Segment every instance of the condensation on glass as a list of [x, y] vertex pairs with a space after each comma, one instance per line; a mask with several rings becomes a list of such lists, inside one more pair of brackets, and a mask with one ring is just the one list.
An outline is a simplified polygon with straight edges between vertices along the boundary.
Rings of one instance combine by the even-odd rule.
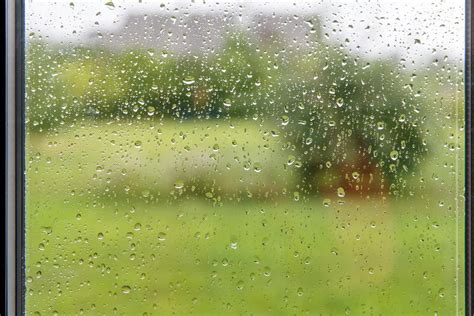
[[148, 315], [185, 314], [218, 315], [364, 315], [462, 315], [464, 308], [464, 199], [464, 110], [463, 53], [464, 1], [199, 1], [33, 1], [26, 3], [26, 313], [41, 315]]

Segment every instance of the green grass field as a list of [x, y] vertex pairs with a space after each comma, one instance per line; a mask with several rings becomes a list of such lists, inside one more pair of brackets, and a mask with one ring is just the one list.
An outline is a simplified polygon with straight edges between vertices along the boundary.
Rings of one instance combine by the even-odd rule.
[[[444, 168], [434, 176], [435, 165], [428, 162], [419, 173], [425, 177], [422, 188], [403, 198], [364, 198], [328, 196], [304, 196], [298, 201], [293, 200], [293, 192], [280, 193], [294, 184], [294, 171], [279, 168], [291, 153], [281, 151], [278, 138], [267, 137], [269, 130], [249, 124], [236, 125], [230, 133], [227, 126], [166, 123], [162, 128], [145, 125], [113, 124], [94, 127], [74, 127], [49, 136], [29, 135], [27, 143], [26, 259], [27, 289], [26, 302], [27, 314], [92, 315], [188, 315], [452, 315], [455, 310], [462, 311], [462, 295], [463, 273], [461, 228], [462, 214], [457, 213], [454, 175]], [[262, 185], [268, 190], [276, 193], [267, 199], [248, 197], [249, 193], [257, 194]], [[263, 166], [261, 172], [240, 168], [246, 164]], [[193, 164], [199, 158], [214, 155], [213, 159]], [[217, 152], [212, 148], [215, 142], [221, 145]], [[201, 144], [186, 150], [182, 149], [191, 144]], [[240, 146], [231, 147], [234, 139]], [[235, 192], [245, 192], [244, 198]], [[203, 187], [193, 190], [200, 182]]]

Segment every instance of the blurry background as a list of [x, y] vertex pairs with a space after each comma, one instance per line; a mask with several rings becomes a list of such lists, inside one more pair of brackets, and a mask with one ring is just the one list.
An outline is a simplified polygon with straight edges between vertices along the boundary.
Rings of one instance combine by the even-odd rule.
[[291, 2], [240, 1], [214, 2], [202, 1], [150, 2], [140, 1], [76, 2], [28, 1], [26, 11], [27, 211], [27, 313], [52, 314], [272, 314], [318, 314], [451, 315], [463, 312], [463, 281], [464, 85], [463, 80], [464, 10], [462, 1], [418, 2], [351, 1]]

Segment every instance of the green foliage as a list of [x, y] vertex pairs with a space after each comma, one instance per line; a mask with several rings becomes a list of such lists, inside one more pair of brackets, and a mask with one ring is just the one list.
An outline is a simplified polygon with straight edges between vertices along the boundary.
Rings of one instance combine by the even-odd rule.
[[277, 92], [279, 107], [278, 118], [283, 125], [282, 130], [292, 140], [291, 145], [296, 148], [301, 160], [306, 162], [306, 168], [302, 169], [310, 186], [316, 172], [330, 165], [343, 166], [362, 174], [364, 168], [369, 172], [374, 167], [382, 171], [385, 178], [389, 180], [394, 189], [404, 185], [403, 174], [407, 173], [417, 165], [426, 151], [426, 144], [422, 141], [421, 128], [425, 120], [422, 99], [402, 85], [406, 75], [388, 61], [377, 61], [369, 63], [326, 45], [317, 55], [316, 63], [311, 59], [300, 61], [300, 68], [296, 71], [285, 70], [293, 76], [287, 79]]
[[257, 46], [240, 33], [229, 37], [223, 48], [210, 55], [188, 56], [172, 56], [168, 53], [152, 50], [109, 51], [98, 49], [75, 47], [60, 49], [41, 43], [29, 44], [27, 58], [27, 125], [30, 130], [53, 130], [62, 125], [73, 126], [92, 118], [98, 120], [128, 121], [139, 120], [145, 117], [160, 120], [171, 118], [178, 120], [193, 119], [201, 120], [211, 118], [252, 120], [275, 125], [274, 134], [280, 134], [286, 141], [285, 148], [294, 152], [302, 167], [300, 171], [309, 191], [313, 190], [314, 178], [330, 164], [364, 173], [375, 168], [382, 171], [384, 177], [396, 188], [404, 186], [402, 174], [410, 172], [419, 162], [426, 149], [421, 137], [421, 127], [424, 121], [422, 100], [403, 84], [406, 74], [388, 61], [367, 62], [338, 48], [322, 44], [317, 51], [306, 53], [290, 53], [275, 45]]

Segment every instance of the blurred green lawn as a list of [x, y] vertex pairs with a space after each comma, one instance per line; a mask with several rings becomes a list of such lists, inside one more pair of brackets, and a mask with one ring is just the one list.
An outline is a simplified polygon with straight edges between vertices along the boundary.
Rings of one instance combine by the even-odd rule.
[[[277, 194], [269, 199], [242, 197], [225, 188], [235, 188], [239, 191], [257, 193], [261, 185], [273, 184], [269, 190], [277, 192], [293, 183], [294, 171], [280, 167], [290, 153], [282, 152], [278, 138], [266, 137], [268, 130], [248, 123], [240, 123], [227, 134], [228, 127], [205, 124], [179, 124], [167, 122], [160, 128], [151, 124], [105, 124], [98, 126], [78, 126], [49, 136], [29, 135], [27, 143], [26, 259], [27, 287], [27, 314], [40, 314], [131, 315], [153, 314], [244, 315], [450, 315], [457, 309], [462, 310], [462, 298], [456, 307], [456, 287], [462, 288], [462, 262], [457, 262], [456, 236], [463, 237], [463, 231], [457, 231], [454, 193], [440, 186], [403, 198], [363, 198], [328, 196], [306, 197], [294, 202], [292, 192]], [[181, 171], [200, 169], [184, 163], [197, 157], [208, 157], [214, 153], [217, 157], [200, 165], [204, 171], [189, 178]], [[245, 158], [227, 168], [231, 156], [250, 157], [250, 164], [257, 162], [263, 166], [261, 173], [243, 169]], [[205, 191], [187, 195], [193, 181], [204, 173], [212, 180], [203, 184]], [[240, 146], [221, 146], [217, 152], [212, 149], [213, 144], [231, 144], [235, 139]], [[428, 183], [435, 169], [428, 162], [425, 172]], [[187, 142], [201, 145], [186, 151]], [[176, 180], [185, 185], [182, 189], [175, 188]], [[325, 207], [323, 199], [331, 198], [331, 203]], [[460, 279], [456, 279], [456, 263], [459, 267]], [[260, 184], [260, 177], [270, 177]]]

